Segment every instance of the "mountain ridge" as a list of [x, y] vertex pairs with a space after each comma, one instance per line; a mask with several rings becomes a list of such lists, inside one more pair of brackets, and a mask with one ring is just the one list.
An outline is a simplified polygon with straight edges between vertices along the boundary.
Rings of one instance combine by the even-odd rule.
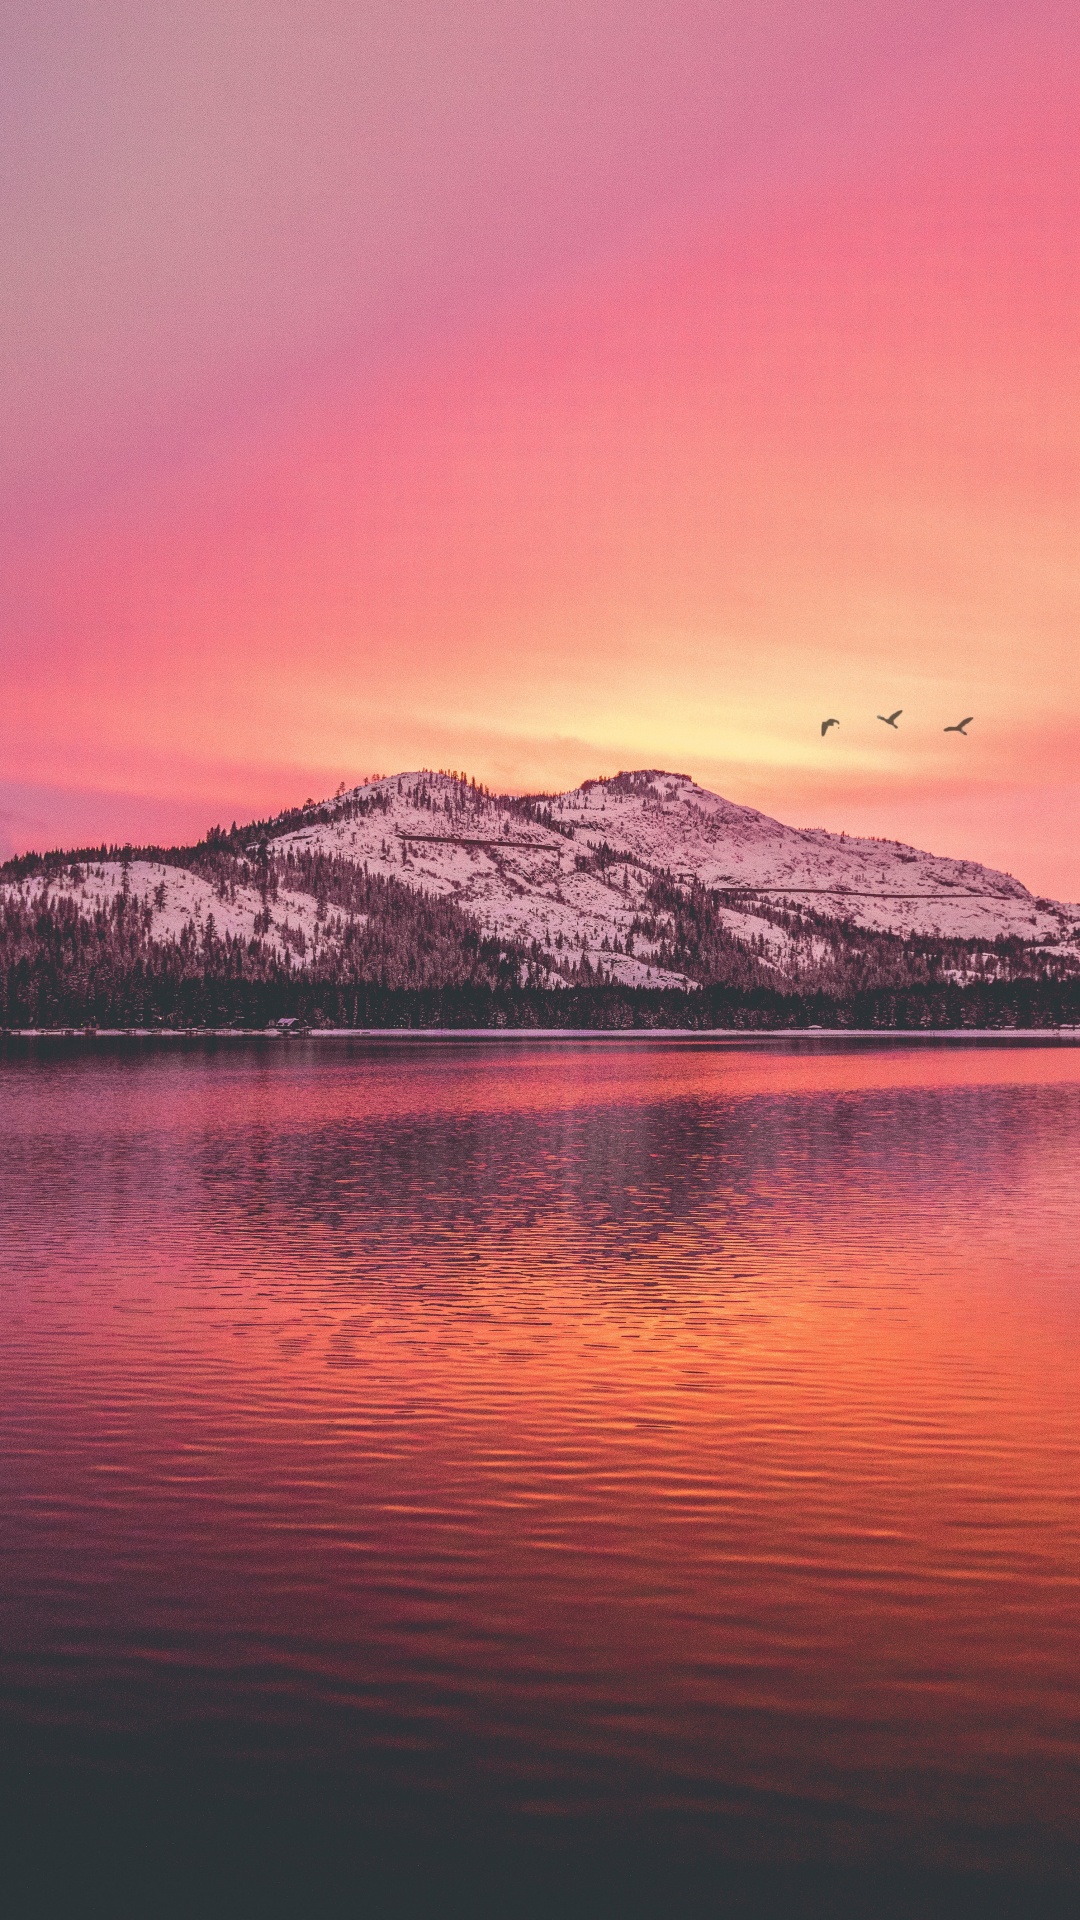
[[[737, 937], [770, 937], [753, 903], [813, 900], [819, 913], [875, 931], [963, 938], [1057, 940], [1080, 925], [1080, 908], [1035, 896], [1014, 877], [977, 862], [926, 853], [902, 843], [793, 827], [699, 787], [689, 776], [649, 768], [586, 782], [561, 794], [492, 795], [457, 776], [420, 770], [385, 777], [336, 797], [339, 817], [299, 824], [276, 838], [279, 845], [305, 845], [364, 860], [376, 870], [409, 874], [410, 882], [432, 892], [450, 891], [496, 933], [548, 938], [570, 930], [556, 909], [573, 890], [577, 916], [586, 926], [626, 921], [625, 909], [613, 915], [610, 880], [619, 869], [631, 906], [641, 893], [637, 875], [662, 874], [684, 885], [700, 885], [728, 897], [723, 918]], [[516, 814], [521, 825], [514, 834], [506, 823]]]
[[23, 857], [0, 869], [0, 905], [7, 916], [9, 946], [33, 972], [31, 924], [50, 922], [51, 951], [63, 947], [58, 924], [97, 924], [103, 953], [120, 941], [128, 965], [162, 969], [215, 969], [245, 977], [377, 982], [402, 991], [467, 980], [545, 990], [604, 983], [624, 989], [692, 991], [716, 982], [741, 990], [824, 991], [843, 996], [875, 984], [1047, 975], [1059, 979], [1080, 972], [1080, 908], [1035, 896], [1014, 877], [973, 861], [929, 854], [898, 842], [793, 827], [701, 788], [690, 776], [652, 768], [591, 780], [562, 793], [503, 796], [460, 774], [421, 769], [381, 777], [246, 826], [214, 829], [195, 848], [101, 849]]

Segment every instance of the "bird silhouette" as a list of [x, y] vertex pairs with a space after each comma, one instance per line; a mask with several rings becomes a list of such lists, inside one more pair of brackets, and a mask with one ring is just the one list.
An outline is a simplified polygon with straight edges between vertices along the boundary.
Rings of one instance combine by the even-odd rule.
[[974, 716], [968, 716], [954, 725], [945, 727], [942, 731], [949, 732], [956, 732], [966, 738], [966, 728], [971, 722]]
[[896, 725], [898, 718], [903, 710], [898, 708], [890, 716], [877, 715], [876, 717], [887, 725], [897, 730]]
[[821, 723], [821, 734], [823, 738], [830, 727], [839, 726], [839, 721], [835, 718], [828, 718]]

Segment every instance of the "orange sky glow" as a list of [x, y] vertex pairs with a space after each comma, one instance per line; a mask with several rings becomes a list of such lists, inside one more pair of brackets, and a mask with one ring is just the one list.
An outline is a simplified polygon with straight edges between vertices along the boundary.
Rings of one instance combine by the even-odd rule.
[[[479, 4], [464, 16], [422, 0], [365, 10], [326, 0], [178, 4], [45, 2], [19, 29], [2, 84], [15, 161], [0, 185], [0, 227], [16, 266], [4, 293], [6, 429], [0, 452], [0, 852], [105, 838], [173, 839], [334, 790], [339, 780], [420, 765], [461, 767], [500, 789], [554, 789], [629, 766], [671, 767], [792, 823], [882, 834], [1006, 867], [1041, 892], [1080, 899], [1079, 671], [1080, 443], [1077, 81], [1080, 16], [1056, 0], [1014, 5], [845, 0], [825, 10], [786, 0]], [[975, 713], [968, 741], [941, 729]], [[874, 716], [903, 707], [895, 735]]]

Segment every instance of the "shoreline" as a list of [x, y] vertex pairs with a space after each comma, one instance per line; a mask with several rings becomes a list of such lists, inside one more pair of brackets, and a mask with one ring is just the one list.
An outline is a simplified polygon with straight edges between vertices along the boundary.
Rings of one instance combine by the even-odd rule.
[[430, 1039], [510, 1042], [583, 1040], [612, 1042], [666, 1040], [693, 1042], [720, 1040], [749, 1043], [842, 1040], [927, 1042], [940, 1041], [1031, 1041], [1080, 1043], [1080, 1024], [1059, 1026], [968, 1028], [826, 1028], [821, 1026], [776, 1028], [718, 1027], [714, 1028], [662, 1027], [589, 1028], [513, 1027], [456, 1028], [452, 1027], [315, 1028], [282, 1032], [272, 1028], [112, 1028], [88, 1029], [68, 1027], [0, 1030], [0, 1045], [9, 1040], [59, 1040], [91, 1042], [131, 1039], [143, 1041], [269, 1040], [296, 1045], [297, 1041], [364, 1040], [421, 1042]]

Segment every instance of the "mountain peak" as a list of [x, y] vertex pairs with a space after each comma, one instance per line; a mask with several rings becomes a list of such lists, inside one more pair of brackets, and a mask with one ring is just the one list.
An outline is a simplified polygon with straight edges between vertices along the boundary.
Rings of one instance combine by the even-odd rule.
[[[262, 940], [290, 967], [327, 942], [326, 903], [329, 887], [356, 899], [387, 879], [463, 910], [479, 928], [557, 979], [609, 978], [630, 986], [691, 984], [714, 962], [690, 959], [689, 937], [675, 926], [690, 900], [717, 951], [712, 961], [776, 983], [802, 979], [840, 940], [845, 949], [881, 934], [917, 941], [972, 941], [988, 948], [1002, 936], [1048, 952], [1068, 969], [1080, 931], [1080, 909], [1036, 899], [1013, 877], [970, 861], [944, 858], [893, 842], [791, 827], [703, 788], [688, 774], [644, 767], [590, 779], [562, 793], [500, 796], [460, 772], [422, 768], [379, 777], [237, 833], [215, 835], [206, 848], [78, 864], [55, 857], [42, 877], [9, 878], [6, 888], [43, 884], [69, 895], [78, 912], [94, 915], [122, 893], [149, 911], [159, 938], [202, 937], [208, 926], [243, 941]], [[268, 914], [265, 878], [273, 868], [275, 912]]]
[[[908, 935], [994, 940], [1003, 935], [1034, 941], [1059, 938], [1076, 924], [1076, 911], [1036, 900], [1013, 877], [973, 862], [944, 858], [899, 843], [791, 827], [703, 788], [687, 773], [644, 767], [589, 779], [561, 793], [496, 795], [459, 774], [419, 769], [382, 778], [325, 804], [332, 817], [283, 835], [277, 844], [315, 847], [404, 878], [416, 888], [453, 897], [477, 915], [487, 930], [558, 955], [569, 941], [578, 950], [625, 948], [627, 932], [648, 918], [648, 893], [660, 877], [682, 886], [697, 884], [723, 895], [722, 914], [734, 937], [776, 948], [776, 910], [783, 908], [873, 930]], [[639, 968], [625, 965], [625, 955], [612, 968], [618, 976], [637, 980]]]

